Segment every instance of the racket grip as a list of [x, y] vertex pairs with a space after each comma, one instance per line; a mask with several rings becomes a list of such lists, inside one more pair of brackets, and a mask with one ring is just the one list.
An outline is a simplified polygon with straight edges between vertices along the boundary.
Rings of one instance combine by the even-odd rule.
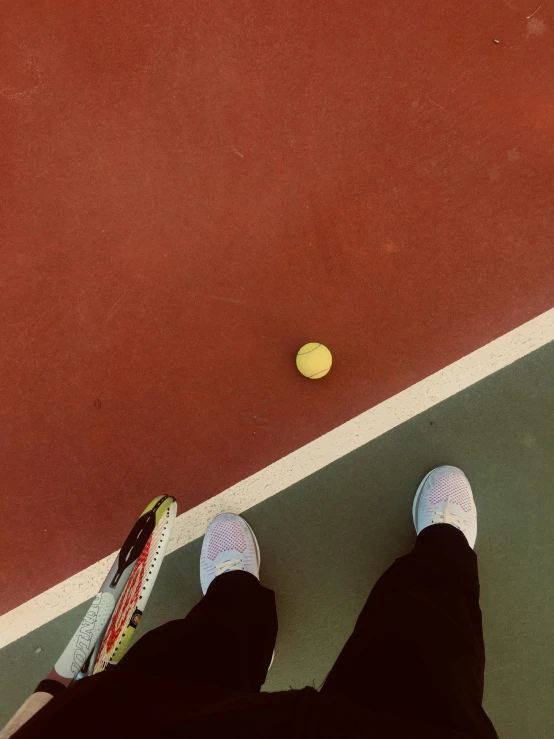
[[28, 698], [0, 732], [0, 739], [8, 739], [26, 723], [33, 716], [51, 700], [53, 696], [49, 693], [40, 691], [34, 693]]

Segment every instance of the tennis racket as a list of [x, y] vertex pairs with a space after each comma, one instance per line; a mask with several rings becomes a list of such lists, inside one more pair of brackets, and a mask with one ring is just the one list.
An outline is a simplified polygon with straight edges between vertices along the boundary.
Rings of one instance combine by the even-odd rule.
[[126, 653], [146, 606], [162, 563], [168, 543], [172, 524], [176, 514], [177, 506], [175, 502], [167, 508], [163, 525], [157, 526], [144, 547], [130, 576], [102, 638], [99, 642], [87, 667], [86, 674], [94, 674], [118, 663]]
[[54, 696], [70, 685], [75, 679], [101, 671], [111, 664], [117, 664], [127, 649], [151, 592], [165, 554], [178, 504], [173, 497], [165, 495], [154, 499], [143, 512], [126, 539], [105, 580], [72, 638], [51, 671], [7, 724], [0, 734], [0, 739], [7, 739], [14, 733]]

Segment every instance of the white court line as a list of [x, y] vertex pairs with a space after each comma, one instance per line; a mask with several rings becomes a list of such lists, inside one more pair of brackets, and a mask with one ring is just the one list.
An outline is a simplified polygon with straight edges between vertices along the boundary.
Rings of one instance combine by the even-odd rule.
[[[345, 423], [181, 515], [176, 520], [168, 551], [172, 552], [203, 535], [208, 524], [214, 515], [223, 511], [239, 513], [267, 499], [397, 426], [550, 342], [554, 340], [554, 309], [551, 309]], [[99, 583], [103, 582], [116, 552], [81, 571], [0, 617], [0, 648], [12, 642], [94, 596]]]

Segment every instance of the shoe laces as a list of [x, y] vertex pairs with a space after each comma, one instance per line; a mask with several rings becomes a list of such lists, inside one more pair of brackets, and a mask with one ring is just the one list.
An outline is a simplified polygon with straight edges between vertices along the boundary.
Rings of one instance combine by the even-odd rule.
[[215, 564], [215, 575], [216, 577], [227, 572], [235, 570], [244, 570], [244, 567], [242, 559], [236, 558], [234, 559], [226, 560]]
[[448, 500], [443, 511], [434, 511], [431, 516], [431, 522], [434, 524], [451, 524], [463, 532], [465, 531], [466, 523], [465, 519], [462, 517], [454, 514], [449, 510], [451, 509]]

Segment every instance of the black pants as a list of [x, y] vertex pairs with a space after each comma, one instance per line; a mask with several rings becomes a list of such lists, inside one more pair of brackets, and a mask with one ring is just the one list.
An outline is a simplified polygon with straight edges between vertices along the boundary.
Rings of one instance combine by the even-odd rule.
[[[354, 630], [321, 689], [321, 693], [343, 695], [363, 705], [368, 713], [388, 714], [400, 719], [418, 720], [448, 731], [456, 731], [481, 739], [495, 738], [496, 734], [482, 707], [485, 659], [480, 608], [477, 559], [462, 533], [450, 525], [436, 525], [425, 529], [419, 536], [412, 552], [396, 561], [375, 585], [359, 617]], [[266, 677], [277, 636], [277, 619], [274, 594], [248, 573], [232, 572], [215, 578], [205, 596], [184, 619], [171, 622], [145, 635], [123, 659], [120, 667], [140, 671], [162, 671], [166, 677], [247, 693], [259, 691]], [[177, 644], [179, 655], [186, 654], [186, 659], [175, 659]], [[229, 655], [223, 654], [229, 644]]]

